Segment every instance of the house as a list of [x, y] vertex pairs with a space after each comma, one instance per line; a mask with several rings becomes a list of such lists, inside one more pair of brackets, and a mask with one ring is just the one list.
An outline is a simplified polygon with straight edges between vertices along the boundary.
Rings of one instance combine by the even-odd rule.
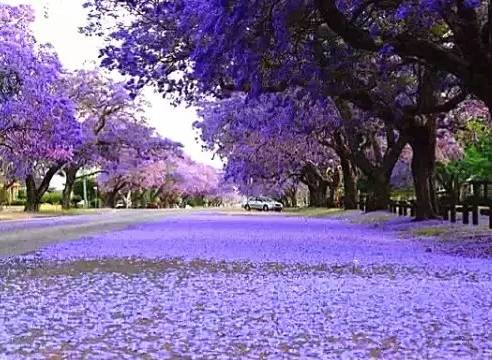
[[9, 205], [13, 202], [19, 200], [19, 194], [24, 188], [22, 184], [16, 182], [12, 183], [8, 183], [0, 176], [0, 205]]

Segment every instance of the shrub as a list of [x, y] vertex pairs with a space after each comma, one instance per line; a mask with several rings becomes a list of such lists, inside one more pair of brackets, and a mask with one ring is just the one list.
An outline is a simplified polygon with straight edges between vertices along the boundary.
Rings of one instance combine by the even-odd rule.
[[26, 197], [26, 193], [25, 189], [21, 189], [18, 191], [17, 198], [20, 200], [25, 200], [27, 196]]
[[90, 207], [93, 208], [101, 207], [103, 203], [102, 199], [98, 198], [94, 199], [93, 198], [90, 202]]
[[71, 201], [71, 202], [74, 207], [76, 207], [79, 202], [82, 201], [82, 197], [78, 195], [73, 195], [70, 201]]
[[52, 205], [56, 205], [61, 204], [62, 200], [62, 196], [61, 192], [49, 192], [51, 193], [46, 193], [42, 196], [41, 201], [41, 203], [47, 203]]

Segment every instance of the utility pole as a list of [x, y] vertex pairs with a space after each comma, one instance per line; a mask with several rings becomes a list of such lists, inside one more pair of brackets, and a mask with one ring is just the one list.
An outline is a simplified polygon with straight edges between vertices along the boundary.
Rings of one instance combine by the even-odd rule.
[[84, 204], [84, 208], [86, 208], [88, 207], [87, 194], [87, 178], [84, 174], [83, 179], [83, 190]]
[[95, 207], [98, 208], [100, 207], [99, 200], [98, 192], [98, 188], [97, 185], [93, 187], [95, 195]]

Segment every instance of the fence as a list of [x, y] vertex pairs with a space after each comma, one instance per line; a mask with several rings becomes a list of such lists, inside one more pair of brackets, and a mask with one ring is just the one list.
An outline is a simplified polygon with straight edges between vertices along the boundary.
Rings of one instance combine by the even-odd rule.
[[[457, 213], [462, 213], [462, 220], [463, 224], [470, 224], [470, 215], [471, 217], [471, 225], [479, 225], [480, 215], [488, 216], [489, 229], [492, 229], [492, 202], [490, 205], [482, 206], [475, 204], [461, 204], [441, 205], [440, 210], [442, 218], [453, 223], [457, 223]], [[412, 201], [391, 201], [389, 205], [389, 211], [400, 216], [415, 216], [415, 203]], [[364, 197], [361, 197], [359, 203], [359, 207], [362, 211], [366, 211], [366, 203]]]

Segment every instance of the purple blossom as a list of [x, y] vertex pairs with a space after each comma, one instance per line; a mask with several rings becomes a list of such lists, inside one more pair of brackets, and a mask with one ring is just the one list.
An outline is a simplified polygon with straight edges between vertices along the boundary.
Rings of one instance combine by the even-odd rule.
[[479, 7], [481, 5], [481, 1], [479, 0], [465, 0], [464, 3], [466, 7], [471, 9]]
[[156, 222], [76, 241], [49, 246], [36, 254], [0, 260], [0, 294], [2, 298], [0, 336], [0, 348], [5, 358], [17, 358], [26, 354], [65, 357], [192, 357], [196, 355], [214, 357], [308, 357], [334, 359], [342, 357], [352, 358], [425, 356], [443, 358], [487, 358], [491, 352], [488, 331], [490, 320], [490, 259], [475, 259], [442, 254], [436, 245], [433, 252], [427, 252], [421, 241], [397, 238], [395, 234], [410, 223], [399, 218], [387, 224], [387, 230], [349, 223], [335, 219], [310, 219], [298, 217], [197, 214], [185, 216], [172, 216]]
[[398, 8], [396, 12], [395, 17], [398, 20], [405, 20], [411, 13], [411, 8], [410, 4], [404, 3], [402, 3]]

